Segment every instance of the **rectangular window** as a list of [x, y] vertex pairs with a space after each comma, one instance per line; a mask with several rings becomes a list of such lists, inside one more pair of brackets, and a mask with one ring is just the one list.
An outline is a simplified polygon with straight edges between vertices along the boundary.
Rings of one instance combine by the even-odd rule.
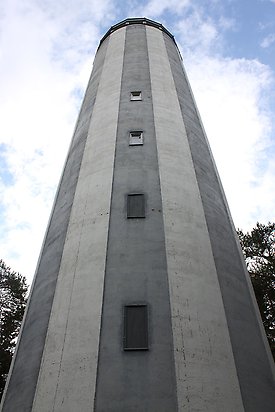
[[140, 101], [142, 100], [142, 96], [141, 91], [134, 91], [130, 92], [130, 99], [131, 101], [135, 101], [139, 100]]
[[139, 145], [143, 145], [143, 132], [141, 131], [131, 131], [129, 137], [129, 145], [132, 146]]
[[144, 194], [128, 194], [127, 197], [127, 218], [144, 218], [145, 216], [145, 198]]
[[124, 307], [124, 340], [123, 344], [124, 350], [148, 350], [148, 314], [147, 305], [128, 305]]

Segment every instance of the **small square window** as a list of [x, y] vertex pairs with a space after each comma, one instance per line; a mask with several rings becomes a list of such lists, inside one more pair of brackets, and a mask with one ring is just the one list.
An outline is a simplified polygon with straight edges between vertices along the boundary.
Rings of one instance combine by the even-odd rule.
[[143, 132], [141, 131], [132, 131], [134, 132], [130, 132], [129, 139], [129, 144], [130, 146], [143, 145]]
[[145, 198], [144, 194], [128, 194], [127, 197], [127, 218], [145, 218]]
[[142, 96], [141, 91], [134, 91], [130, 92], [130, 100], [133, 101], [140, 101], [142, 100]]
[[123, 346], [124, 350], [148, 350], [148, 310], [147, 305], [128, 305], [124, 306], [124, 333]]

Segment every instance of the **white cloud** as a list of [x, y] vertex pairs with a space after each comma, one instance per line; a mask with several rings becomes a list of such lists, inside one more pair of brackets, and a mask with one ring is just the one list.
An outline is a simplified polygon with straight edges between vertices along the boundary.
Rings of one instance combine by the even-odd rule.
[[175, 32], [178, 38], [183, 42], [185, 54], [189, 49], [193, 54], [199, 50], [197, 49], [201, 49], [205, 54], [209, 52], [212, 47], [217, 48], [219, 44], [219, 33], [217, 28], [209, 18], [202, 19], [201, 15], [197, 10], [187, 17], [177, 22], [175, 26]]
[[[4, 159], [4, 177], [0, 182], [1, 204], [1, 255], [11, 267], [31, 277], [38, 257], [54, 194], [74, 126], [82, 94], [91, 71], [93, 56], [101, 34], [116, 22], [119, 8], [125, 19], [128, 14], [156, 19], [164, 24], [169, 20], [168, 28], [175, 36], [183, 51], [184, 61], [217, 163], [236, 224], [246, 229], [252, 226], [257, 219], [265, 221], [274, 219], [274, 206], [275, 200], [272, 188], [275, 171], [268, 155], [273, 148], [271, 140], [272, 117], [268, 110], [269, 104], [264, 98], [272, 84], [272, 74], [268, 68], [256, 61], [223, 57], [225, 31], [234, 29], [235, 22], [220, 13], [214, 19], [200, 1], [150, 0], [143, 5], [136, 1], [127, 2], [128, 9], [121, 3], [110, 0], [59, 0], [30, 0], [26, 3], [18, 0], [9, 0], [1, 9], [0, 54], [0, 109], [1, 115], [0, 142]], [[217, 0], [208, 2], [220, 6], [224, 3]]]
[[235, 20], [231, 18], [227, 18], [221, 15], [218, 21], [218, 26], [225, 31], [230, 29], [235, 30], [236, 28], [236, 22]]
[[163, 14], [169, 12], [175, 15], [181, 15], [184, 10], [190, 4], [190, 0], [151, 0], [146, 4], [141, 4], [138, 6], [133, 2], [132, 5], [131, 14], [137, 16], [141, 16], [149, 18], [157, 18], [161, 16], [164, 17]]
[[0, 140], [5, 167], [12, 179], [3, 178], [0, 182], [1, 204], [1, 221], [0, 225], [1, 257], [11, 266], [31, 278], [42, 242], [43, 233], [46, 226], [55, 190], [73, 130], [81, 98], [92, 66], [93, 54], [98, 42], [101, 22], [111, 20], [113, 7], [109, 0], [99, 2], [95, 1], [44, 2], [30, 1], [23, 3], [16, 0], [10, 0], [2, 9], [1, 15], [0, 50], [0, 109], [1, 113]]
[[274, 86], [275, 78], [269, 67], [256, 60], [240, 59], [224, 56], [224, 38], [226, 30], [235, 29], [235, 23], [222, 17], [215, 20], [212, 16], [207, 15], [204, 10], [195, 6], [189, 10], [188, 16], [180, 19], [174, 23], [174, 32], [182, 53], [183, 59], [205, 128], [211, 145], [235, 224], [247, 230], [251, 228], [257, 220], [263, 221], [274, 220], [274, 212], [275, 196], [272, 184], [274, 177], [274, 168], [270, 159], [270, 153], [275, 150], [275, 145], [273, 136], [274, 128], [273, 117], [267, 97]]
[[267, 36], [261, 41], [260, 46], [263, 48], [269, 48], [275, 41], [275, 34], [273, 33]]
[[200, 59], [191, 59], [188, 64], [189, 76], [192, 86], [207, 133], [236, 226], [248, 229], [254, 225], [257, 220], [265, 221], [274, 218], [274, 209], [275, 197], [272, 187], [274, 168], [270, 159], [272, 116], [266, 109], [264, 98], [265, 93], [271, 85], [272, 80], [270, 70], [259, 62], [242, 59], [226, 59], [214, 57], [200, 56]]

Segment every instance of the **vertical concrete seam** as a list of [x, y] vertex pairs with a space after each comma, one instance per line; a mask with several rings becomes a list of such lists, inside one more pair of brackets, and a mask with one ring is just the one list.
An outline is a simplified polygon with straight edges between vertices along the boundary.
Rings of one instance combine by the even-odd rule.
[[[213, 169], [220, 195], [220, 197], [225, 214], [224, 218], [227, 220], [229, 229], [232, 232], [234, 247], [238, 249], [239, 258], [243, 268], [247, 286], [248, 288], [248, 293], [252, 308], [258, 321], [261, 332], [261, 337], [264, 344], [267, 355], [270, 361], [269, 364], [272, 371], [273, 362], [260, 317], [255, 298], [250, 279], [249, 278], [240, 247], [234, 225], [227, 201], [221, 182], [215, 161], [204, 128], [199, 112], [185, 69], [181, 61], [180, 62], [181, 69], [188, 88], [188, 90], [200, 127], [201, 132], [205, 142], [205, 146], [209, 156]], [[210, 234], [208, 218], [206, 212], [203, 199], [200, 190], [200, 196], [202, 200], [203, 208], [213, 256], [218, 279], [218, 281], [224, 309], [226, 322], [228, 326], [229, 336], [233, 356], [235, 365], [236, 373], [239, 382], [241, 397], [244, 406], [244, 398], [242, 381], [239, 369], [236, 362], [236, 351], [232, 339], [233, 339], [231, 330], [229, 326], [227, 308], [226, 310], [224, 299], [224, 288], [222, 288], [221, 281], [217, 265], [213, 248], [213, 242]], [[191, 149], [190, 141], [188, 136], [188, 142], [193, 163], [194, 163], [194, 155]], [[184, 115], [182, 106], [183, 102], [182, 100], [180, 104], [182, 115]], [[195, 167], [196, 177], [198, 181], [198, 173]], [[175, 74], [172, 69], [173, 77], [175, 78]], [[178, 89], [177, 81], [175, 80], [176, 87]], [[171, 67], [172, 67], [171, 59], [170, 61], [169, 59]], [[167, 41], [165, 41], [167, 49]], [[274, 369], [273, 371], [273, 377], [274, 375]], [[199, 180], [198, 182], [200, 188]]]
[[[169, 280], [168, 274], [167, 253], [167, 245], [164, 227], [163, 201], [161, 185], [161, 171], [159, 165], [159, 153], [156, 132], [155, 133], [156, 141], [156, 145], [158, 164], [159, 171], [160, 191], [161, 196], [162, 212], [162, 216], [164, 235], [165, 252], [166, 260], [167, 279], [168, 283], [169, 306], [170, 308], [171, 319], [172, 337], [173, 345], [175, 348], [175, 340], [173, 327], [172, 323], [173, 313], [172, 315], [171, 298], [171, 284]], [[180, 410], [179, 402], [178, 385], [177, 375], [176, 370], [176, 366], [175, 351], [173, 350], [174, 367], [175, 375], [175, 379], [176, 383], [175, 387], [176, 397], [177, 409]], [[149, 71], [150, 73], [151, 91], [152, 89], [151, 70], [150, 59], [149, 60]], [[154, 120], [154, 128], [155, 126], [154, 106], [154, 102], [152, 97], [153, 114]], [[146, 35], [146, 37], [147, 41], [148, 56], [149, 58], [148, 39]], [[146, 34], [148, 33], [148, 29], [146, 25]]]
[[[188, 85], [188, 86], [192, 101], [194, 105], [199, 122], [208, 147], [210, 156], [215, 168], [216, 173], [218, 174], [213, 155], [207, 138], [201, 118], [193, 95], [190, 83], [189, 83], [187, 75], [181, 60], [181, 67], [183, 71], [183, 74]], [[214, 257], [213, 248], [210, 235], [208, 222], [206, 216], [205, 209], [203, 206], [203, 213], [207, 231], [210, 242], [211, 253], [213, 260], [218, 281], [220, 291], [222, 297], [223, 297], [219, 279], [218, 272], [215, 259]], [[181, 113], [182, 119], [183, 117], [181, 105], [179, 98], [178, 88], [175, 79], [174, 73], [169, 56], [167, 44], [164, 33], [163, 34], [164, 42], [171, 71], [175, 88], [177, 92], [177, 98]], [[191, 155], [191, 159], [193, 167], [195, 174], [197, 185], [199, 188], [199, 184], [195, 167], [193, 155], [190, 145], [189, 139], [187, 139], [189, 150]], [[228, 322], [225, 308], [223, 299], [222, 299], [223, 309], [224, 307], [225, 319], [228, 331], [229, 329]], [[229, 334], [230, 342], [233, 357], [234, 355], [230, 332]], [[200, 189], [199, 191], [199, 197], [202, 205], [203, 205], [203, 201]], [[184, 119], [183, 120], [184, 128], [188, 138], [188, 134], [185, 126]], [[237, 376], [239, 382], [239, 377], [238, 372], [235, 366]], [[235, 362], [235, 356], [234, 358], [234, 364]]]
[[[210, 235], [209, 228], [204, 206], [202, 207], [203, 211], [204, 219], [208, 235], [210, 240], [209, 244], [214, 264], [217, 279], [222, 299], [221, 299], [224, 312], [226, 325], [229, 332], [228, 334], [229, 336], [230, 346], [234, 361], [234, 367], [236, 375], [240, 388], [241, 388], [239, 375], [238, 370], [236, 366], [235, 359], [229, 326], [225, 307], [219, 278], [218, 271], [214, 255], [213, 248]], [[209, 150], [209, 154], [212, 162], [213, 163], [220, 187], [222, 188], [218, 173], [214, 159], [204, 128], [194, 97], [188, 78], [181, 59], [180, 61], [183, 74], [188, 86], [188, 90], [191, 96], [191, 99], [194, 105], [197, 117], [206, 141], [207, 146]], [[178, 88], [175, 79], [174, 71], [173, 71], [169, 55], [167, 44], [164, 33], [163, 34], [163, 39], [165, 46], [173, 80], [175, 89], [177, 92], [177, 98], [180, 109], [187, 138], [188, 147], [191, 155], [191, 159], [195, 175], [198, 188], [200, 187], [198, 182], [197, 175], [193, 155], [187, 133], [183, 116], [181, 105], [179, 98]], [[243, 407], [244, 407], [244, 401], [242, 392], [240, 389], [240, 394]], [[203, 205], [203, 201], [200, 189], [199, 190], [199, 197], [202, 205]], [[224, 205], [227, 206], [227, 210], [229, 213], [228, 205]], [[223, 192], [223, 201], [225, 197]]]
[[[91, 81], [93, 74], [92, 70], [84, 96], [80, 111], [69, 148], [66, 160], [60, 180], [58, 187], [49, 222], [49, 227], [51, 219], [61, 187], [61, 185], [69, 158], [70, 151], [75, 141], [75, 137], [79, 124], [89, 91], [89, 86], [91, 86]], [[44, 363], [44, 348], [46, 347], [48, 340], [48, 326], [47, 328], [45, 342], [41, 358], [40, 366], [33, 397], [32, 408], [34, 405], [36, 397], [36, 390], [40, 377], [40, 373]], [[65, 244], [67, 236], [72, 209], [76, 192], [77, 183], [79, 178], [79, 174], [75, 184], [74, 193], [71, 204], [71, 208], [67, 224], [66, 234], [64, 237], [64, 244]], [[55, 403], [61, 366], [64, 346], [66, 338], [66, 334], [65, 332], [60, 363], [59, 368], [57, 385], [54, 398], [52, 412], [55, 408]], [[96, 102], [97, 92], [101, 77], [103, 69], [104, 63], [102, 65], [101, 71], [96, 89], [94, 103], [92, 109], [90, 113], [88, 124], [90, 124], [94, 108]], [[88, 127], [81, 159], [79, 166], [80, 171], [83, 159], [83, 157], [87, 141], [89, 126]], [[49, 324], [51, 316], [52, 308], [55, 297], [56, 288], [55, 288], [52, 301], [51, 309], [49, 314], [48, 323]], [[64, 251], [64, 248], [63, 248], [59, 264], [59, 273]], [[69, 311], [68, 313], [65, 331], [67, 327], [69, 316]], [[74, 274], [73, 283], [75, 278], [76, 266], [74, 270]], [[45, 241], [48, 233], [48, 227], [47, 229], [44, 242]], [[41, 249], [41, 256], [44, 247], [44, 243]], [[72, 296], [73, 286], [71, 291], [70, 300]], [[106, 51], [105, 50], [104, 62], [106, 55]], [[58, 276], [57, 274], [56, 282], [57, 284]], [[109, 38], [104, 41], [109, 41]], [[83, 229], [83, 222], [82, 227]], [[87, 199], [86, 202], [87, 205]]]
[[[265, 332], [258, 307], [251, 281], [247, 271], [236, 230], [225, 194], [217, 167], [204, 127], [194, 96], [186, 71], [180, 59], [180, 64], [189, 92], [201, 130], [212, 165], [219, 190], [222, 203], [225, 212], [225, 218], [234, 238], [235, 247], [237, 251], [243, 270], [247, 286], [249, 299], [250, 299], [251, 307], [257, 320], [261, 336], [261, 339], [263, 343], [269, 363], [271, 373], [275, 378], [275, 367]], [[225, 306], [224, 298], [224, 294], [213, 249], [213, 243], [211, 235], [210, 237], [209, 223], [206, 214], [203, 200], [200, 192], [200, 196], [202, 200], [204, 214], [210, 241], [215, 266], [225, 314], [226, 322], [228, 326], [229, 336], [235, 365], [236, 373], [238, 378], [243, 405], [245, 405], [242, 380], [239, 369], [237, 366], [236, 359], [235, 347], [232, 340], [232, 332], [228, 322], [228, 312]], [[193, 163], [194, 165], [194, 155], [190, 145], [190, 141], [188, 137], [188, 142]], [[196, 175], [196, 179], [198, 179], [196, 168], [194, 168]], [[165, 40], [166, 48], [167, 50], [167, 43]], [[174, 77], [174, 73], [172, 69], [173, 78]], [[171, 62], [169, 58], [170, 65], [171, 67]], [[182, 111], [181, 102], [180, 104], [181, 109]], [[200, 188], [199, 181], [198, 184]]]
[[[234, 363], [228, 334], [227, 333], [227, 326], [225, 320], [225, 316], [224, 312], [217, 318], [217, 321], [221, 322], [223, 332], [219, 343], [222, 345], [220, 352], [218, 352], [221, 356], [229, 355], [230, 363], [229, 363], [231, 374], [219, 384], [220, 395], [215, 402], [216, 408], [222, 401], [221, 395], [231, 397], [232, 391], [236, 396], [233, 403], [238, 406], [238, 410], [242, 410], [242, 403], [239, 392], [237, 376], [234, 372]], [[147, 29], [150, 30], [151, 44], [151, 48], [154, 45], [163, 48], [163, 52], [166, 53], [166, 58], [164, 61], [164, 55], [161, 63], [157, 57], [154, 64], [162, 64], [165, 60], [170, 73], [169, 75], [170, 87], [172, 87], [170, 99], [170, 104], [176, 104], [175, 110], [176, 109], [175, 117], [173, 120], [181, 132], [186, 136], [185, 126], [182, 117], [182, 115], [175, 86], [175, 82], [171, 72], [171, 69], [163, 36], [159, 35], [157, 43], [157, 37], [153, 34], [153, 30]], [[179, 407], [181, 411], [187, 407], [186, 401], [189, 402], [189, 401], [186, 395], [186, 390], [188, 386], [186, 383], [186, 378], [185, 370], [179, 366], [185, 364], [185, 356], [181, 355], [177, 361], [180, 361], [178, 370], [179, 374], [177, 377], [178, 381], [177, 383], [180, 389], [179, 394]], [[208, 272], [208, 280], [212, 279], [211, 271], [216, 269], [215, 268], [212, 257], [212, 251], [210, 248], [210, 244], [207, 240], [207, 249], [206, 256], [210, 264]], [[193, 201], [198, 202], [199, 197], [198, 195], [196, 200], [196, 192], [199, 196], [199, 189], [197, 183], [195, 172], [192, 172], [192, 182], [193, 188], [191, 194], [193, 193]], [[199, 203], [197, 211], [201, 224], [203, 224], [206, 238], [208, 239], [207, 235], [206, 224], [201, 204]], [[165, 138], [164, 133], [161, 129], [160, 126], [165, 126], [160, 122], [158, 130], [163, 156], [165, 152]], [[207, 402], [207, 398], [201, 398], [197, 395], [191, 392], [194, 402]], [[156, 83], [161, 81], [160, 76], [154, 67], [155, 77], [155, 89], [157, 86], [161, 87], [161, 84]], [[211, 358], [211, 345], [209, 355], [206, 359], [208, 361], [205, 371], [209, 374], [211, 369], [209, 369]], [[192, 168], [192, 162], [190, 150], [186, 152], [188, 162], [190, 162], [189, 169], [191, 172]], [[165, 113], [160, 103], [157, 107], [159, 119]], [[179, 334], [174, 336], [178, 337], [182, 330], [181, 320], [178, 325], [175, 322], [175, 327]], [[221, 297], [217, 296], [216, 308], [222, 309], [222, 304]], [[208, 293], [219, 287], [218, 280], [214, 276], [214, 289], [210, 288]], [[165, 89], [163, 88], [156, 94], [160, 97], [165, 97]], [[179, 345], [177, 351], [181, 351], [181, 347], [183, 344], [182, 340], [178, 340], [177, 345]], [[217, 369], [216, 380], [222, 372], [221, 367]], [[228, 379], [231, 379], [232, 375], [232, 385], [228, 392]], [[202, 274], [202, 272], [198, 265], [194, 264], [194, 269], [199, 270], [198, 273]], [[170, 181], [165, 182], [166, 188], [167, 190], [172, 181], [170, 176]], [[170, 286], [176, 286], [175, 280], [172, 276]], [[210, 392], [212, 395], [212, 402], [216, 397], [212, 388]], [[209, 332], [213, 331], [213, 323], [212, 327], [208, 321]], [[170, 238], [170, 252], [173, 251], [173, 245]], [[204, 339], [197, 341], [201, 343], [206, 343], [206, 335]], [[179, 146], [183, 149], [185, 150], [189, 147], [186, 140], [186, 148], [184, 149], [184, 145]], [[213, 334], [212, 346], [214, 342], [218, 343], [215, 339], [215, 334]], [[175, 304], [174, 311], [177, 309], [177, 300], [175, 300]], [[203, 311], [201, 306], [201, 319], [203, 319]], [[180, 171], [185, 174], [184, 166]], [[182, 258], [178, 260], [179, 265], [183, 258]], [[185, 392], [183, 386], [183, 382], [185, 382]], [[175, 140], [172, 133], [171, 137]], [[169, 196], [167, 192], [165, 196]], [[189, 368], [189, 372], [193, 369]], [[163, 163], [165, 158], [162, 158]], [[161, 177], [161, 170], [160, 172], [160, 179]], [[182, 192], [181, 197], [184, 196]], [[188, 202], [190, 208], [191, 204]], [[171, 255], [170, 257], [170, 264], [171, 262]], [[174, 314], [177, 318], [175, 311]], [[168, 76], [166, 80], [168, 82]], [[167, 220], [166, 225], [167, 226], [168, 222]], [[184, 267], [186, 268], [186, 263]], [[167, 130], [168, 134], [169, 130]], [[178, 167], [179, 163], [177, 163]], [[169, 266], [169, 259], [168, 264]]]
[[[55, 395], [54, 395], [52, 411], [53, 412], [55, 411], [55, 406], [57, 394], [59, 386], [59, 382], [61, 367], [63, 360], [64, 349], [67, 336], [67, 331], [68, 325], [71, 309], [71, 305], [72, 297], [74, 289], [75, 277], [76, 277], [77, 265], [79, 256], [79, 252], [82, 235], [84, 224], [84, 220], [83, 218], [82, 223], [81, 230], [78, 243], [78, 249], [75, 264], [74, 273], [72, 281], [71, 290], [70, 292], [69, 305], [68, 304], [69, 309], [67, 315], [65, 330], [62, 347], [59, 365], [58, 372], [57, 382], [55, 390]], [[84, 210], [86, 211], [87, 205], [87, 198], [85, 201], [85, 206]], [[47, 341], [48, 339], [48, 334], [47, 336]]]
[[[53, 204], [48, 221], [41, 247], [36, 268], [29, 295], [26, 309], [24, 315], [18, 338], [18, 343], [13, 357], [5, 387], [0, 406], [0, 409], [4, 411], [5, 403], [11, 376], [14, 367], [16, 362], [17, 355], [20, 349], [21, 341], [21, 337], [23, 333], [28, 315], [31, 308], [31, 304], [32, 302], [31, 297], [36, 285], [41, 259], [52, 222], [54, 212], [61, 190], [61, 184], [64, 177], [67, 166], [69, 159], [70, 152], [75, 141], [75, 137], [87, 95], [90, 89], [87, 86], [83, 99], [80, 112], [78, 116], [74, 130], [64, 163], [60, 178], [57, 186], [57, 190], [53, 200]], [[40, 369], [43, 358], [43, 351], [42, 351], [40, 360], [36, 382], [34, 386], [33, 397], [31, 404], [31, 409], [33, 404], [35, 396], [36, 388], [39, 377]], [[66, 233], [64, 236], [64, 243], [65, 241], [68, 228], [69, 218], [68, 219]], [[51, 310], [50, 308], [47, 326], [49, 323], [51, 314]], [[93, 75], [93, 71], [92, 71], [88, 85], [90, 84], [90, 81]], [[62, 253], [60, 257], [59, 269], [62, 258]], [[52, 303], [53, 303], [55, 292], [55, 290], [52, 297]], [[47, 338], [47, 333], [46, 331], [45, 342]], [[71, 205], [73, 202], [74, 196], [73, 196]], [[90, 116], [91, 118], [92, 111]], [[74, 193], [75, 196], [75, 190]]]
[[[157, 163], [158, 175], [158, 180], [160, 193], [161, 209], [162, 210], [161, 217], [163, 233], [164, 244], [165, 248], [165, 264], [166, 278], [167, 286], [168, 302], [170, 313], [170, 325], [171, 331], [172, 341], [174, 344], [174, 340], [172, 324], [172, 317], [171, 300], [168, 275], [167, 257], [167, 253], [166, 240], [164, 227], [163, 206], [162, 195], [162, 191], [160, 177], [159, 159], [158, 152], [158, 147], [157, 143], [155, 126], [154, 109], [154, 102], [152, 97], [152, 113], [153, 119], [154, 135], [156, 150]], [[176, 369], [176, 363], [175, 358], [174, 351], [172, 351], [172, 356], [174, 361], [173, 364], [173, 374], [175, 386], [175, 390], [177, 410], [179, 409], [178, 402], [177, 388]], [[151, 80], [150, 63], [148, 45], [147, 30], [147, 26], [145, 26], [146, 30], [145, 29], [146, 37], [146, 50], [148, 58], [148, 68], [150, 84], [150, 90], [152, 96], [152, 85]]]
[[[112, 217], [111, 213], [113, 197], [114, 170], [117, 149], [117, 145], [116, 145], [118, 133], [117, 134], [118, 128], [118, 122], [117, 120], [116, 135], [115, 148], [113, 162], [113, 169], [111, 189], [111, 193], [110, 208], [108, 225], [106, 253], [105, 262], [104, 276], [103, 287], [102, 300], [101, 309], [100, 328], [99, 335], [98, 354], [96, 372], [96, 376], [95, 391], [94, 396], [93, 411], [96, 411], [97, 390], [98, 386], [99, 365], [100, 361], [100, 353], [102, 329], [103, 325], [102, 323], [103, 319], [104, 301], [105, 297], [106, 275], [106, 267], [108, 255], [109, 241], [109, 234], [111, 221]], [[118, 116], [119, 116], [121, 96], [121, 87], [124, 68], [124, 63], [125, 47], [127, 32], [127, 28], [124, 28], [125, 33], [124, 40], [124, 48], [122, 69], [120, 83], [120, 92], [119, 103]]]
[[[102, 303], [102, 292], [104, 277], [104, 263], [106, 251], [112, 178], [113, 168], [114, 147], [119, 99], [119, 83], [122, 67], [122, 57], [120, 53], [116, 59], [117, 48], [122, 49], [123, 45], [123, 32], [114, 36], [111, 43], [108, 47], [105, 60], [99, 62], [103, 67], [101, 79], [99, 83], [93, 115], [90, 121], [88, 135], [77, 187], [75, 200], [69, 225], [70, 235], [66, 242], [63, 257], [63, 263], [56, 292], [63, 307], [63, 314], [61, 318], [61, 328], [54, 354], [54, 364], [51, 360], [51, 348], [49, 344], [45, 351], [47, 358], [47, 364], [42, 372], [45, 377], [53, 373], [55, 380], [50, 386], [49, 398], [52, 403], [56, 393], [55, 409], [67, 410], [73, 407], [86, 409], [92, 407], [95, 389], [97, 360], [100, 324], [100, 311]], [[78, 331], [79, 316], [75, 317], [72, 310], [68, 318], [70, 296], [72, 296], [72, 305], [90, 304], [90, 294], [87, 289], [91, 286], [96, 300], [94, 310], [87, 312], [85, 317], [87, 322], [95, 315], [95, 323], [89, 324], [82, 323], [82, 327]], [[83, 383], [83, 405], [79, 404], [78, 390], [67, 392], [68, 386], [74, 384], [74, 377], [69, 368], [67, 354], [72, 355], [72, 363], [77, 367], [85, 358], [88, 349], [89, 367], [76, 370], [80, 378], [86, 377]], [[55, 303], [55, 309], [48, 334], [55, 340], [55, 328], [59, 321], [59, 315], [58, 298]], [[102, 110], [109, 92], [113, 93], [114, 98], [107, 101], [107, 106], [112, 109], [111, 121], [105, 124]], [[64, 384], [60, 379], [60, 386], [57, 392], [55, 386], [59, 373], [61, 352], [64, 347], [64, 359], [60, 373], [65, 377], [69, 371], [68, 381]], [[69, 269], [76, 264], [79, 241], [83, 247], [87, 239], [87, 248], [79, 251], [79, 262], [76, 272]], [[97, 155], [98, 146], [106, 163], [100, 174], [97, 173], [100, 162]], [[102, 202], [94, 202], [93, 193], [103, 193], [102, 188], [106, 189]], [[43, 405], [43, 388], [40, 386], [39, 401], [36, 406], [37, 410]], [[81, 347], [81, 329], [86, 339], [89, 339], [89, 346]], [[116, 58], [115, 82], [112, 81], [112, 58]], [[108, 145], [101, 140], [102, 126], [108, 135]], [[99, 237], [92, 231], [88, 223], [95, 223], [96, 219]], [[66, 271], [70, 271], [65, 292], [63, 295], [62, 281], [66, 279]], [[79, 344], [79, 352], [73, 349], [72, 343]], [[70, 267], [66, 266], [66, 261], [72, 253], [72, 262], [69, 258]], [[100, 212], [105, 210], [103, 221], [99, 216]], [[105, 177], [105, 184], [100, 185], [100, 178]], [[95, 263], [94, 269], [91, 274], [91, 262]], [[96, 246], [99, 241], [102, 246], [97, 250]], [[83, 294], [84, 303], [79, 294], [80, 290]], [[76, 281], [73, 288], [73, 279], [76, 275]], [[87, 214], [83, 213], [86, 206]], [[97, 210], [99, 205], [102, 210]], [[95, 254], [92, 253], [95, 246]], [[68, 327], [66, 331], [66, 319]], [[86, 295], [83, 286], [87, 291]]]

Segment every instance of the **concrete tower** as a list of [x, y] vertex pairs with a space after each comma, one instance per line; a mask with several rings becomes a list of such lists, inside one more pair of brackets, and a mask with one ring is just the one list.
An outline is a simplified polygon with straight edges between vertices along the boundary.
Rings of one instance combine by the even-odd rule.
[[126, 19], [110, 29], [100, 43], [47, 230], [22, 331], [2, 406], [2, 412], [172, 412], [176, 411], [227, 412], [273, 412], [275, 408], [274, 377], [269, 352], [228, 208], [210, 150], [173, 36], [161, 24], [145, 19]]

